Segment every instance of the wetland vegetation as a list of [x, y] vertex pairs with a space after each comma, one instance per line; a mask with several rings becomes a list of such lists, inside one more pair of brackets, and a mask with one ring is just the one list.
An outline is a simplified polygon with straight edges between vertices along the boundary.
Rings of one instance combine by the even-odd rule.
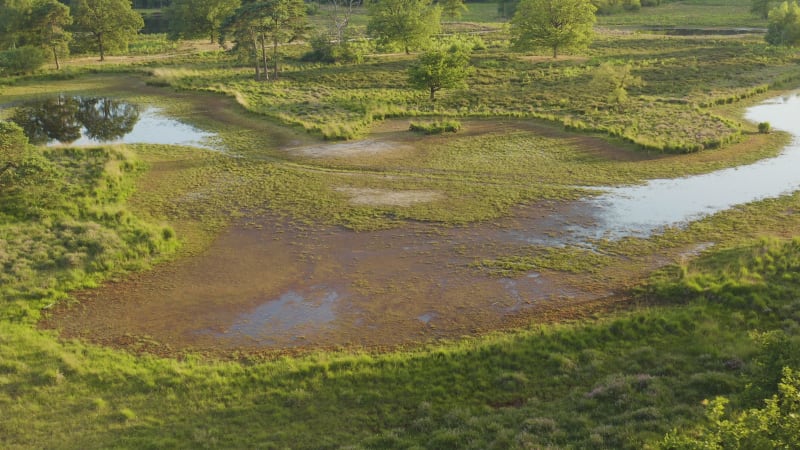
[[[506, 25], [511, 3], [408, 2], [419, 27], [409, 36], [390, 28], [386, 13], [354, 3], [291, 3], [291, 20], [270, 23], [267, 2], [206, 1], [234, 19], [207, 15], [208, 22], [174, 22], [194, 12], [191, 0], [172, 0], [170, 37], [135, 34], [142, 24], [123, 6], [119, 34], [100, 41], [84, 9], [98, 0], [77, 1], [75, 26], [49, 1], [0, 3], [16, 14], [0, 18], [0, 411], [0, 447], [15, 448], [790, 448], [797, 446], [800, 381], [800, 240], [800, 196], [796, 182], [643, 230], [643, 224], [610, 219], [614, 193], [691, 180], [764, 165], [792, 165], [799, 133], [781, 121], [790, 111], [765, 120], [753, 106], [773, 98], [771, 109], [796, 104], [790, 92], [800, 84], [800, 55], [789, 41], [774, 42], [775, 28], [792, 22], [793, 2], [768, 18], [751, 12], [751, 1], [593, 2], [594, 35], [574, 46], [519, 46], [520, 32]], [[33, 34], [14, 24], [48, 10], [49, 33]], [[153, 127], [121, 143], [117, 140], [143, 123], [191, 133], [176, 139]], [[450, 51], [458, 53], [457, 75], [429, 70]], [[668, 209], [663, 197], [653, 197], [651, 218]], [[47, 49], [52, 64], [30, 49]], [[538, 2], [523, 0], [528, 15]]]

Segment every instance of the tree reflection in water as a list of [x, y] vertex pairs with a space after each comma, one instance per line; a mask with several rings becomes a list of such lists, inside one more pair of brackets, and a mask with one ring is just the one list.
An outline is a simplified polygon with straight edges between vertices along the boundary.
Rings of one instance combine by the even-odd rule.
[[18, 105], [11, 119], [21, 126], [32, 143], [40, 145], [55, 141], [66, 144], [76, 141], [84, 134], [86, 138], [99, 142], [113, 141], [121, 138], [132, 131], [139, 118], [139, 109], [136, 105], [108, 98], [59, 96]]

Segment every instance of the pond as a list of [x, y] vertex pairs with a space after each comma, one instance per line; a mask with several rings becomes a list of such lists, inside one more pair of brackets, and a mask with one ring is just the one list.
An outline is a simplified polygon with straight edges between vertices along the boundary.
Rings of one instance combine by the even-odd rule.
[[128, 143], [163, 144], [170, 145], [185, 145], [213, 149], [212, 143], [214, 135], [166, 116], [160, 109], [148, 106], [142, 106], [117, 99], [101, 97], [85, 97], [61, 95], [13, 105], [14, 111], [10, 118], [23, 128], [31, 143], [38, 145], [57, 146], [83, 146]]

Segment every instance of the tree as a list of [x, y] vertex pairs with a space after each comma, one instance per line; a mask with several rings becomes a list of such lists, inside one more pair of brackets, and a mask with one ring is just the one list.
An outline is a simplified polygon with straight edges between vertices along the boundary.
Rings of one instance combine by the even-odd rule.
[[141, 15], [131, 9], [131, 4], [129, 0], [74, 0], [73, 7], [73, 13], [76, 29], [89, 34], [94, 41], [100, 55], [100, 60], [104, 62], [105, 50], [115, 48], [125, 48], [129, 40], [143, 28], [144, 24]]
[[453, 19], [457, 19], [461, 17], [463, 12], [469, 10], [463, 0], [437, 0], [437, 4], [442, 8], [442, 14], [449, 18]]
[[557, 58], [559, 49], [582, 49], [590, 43], [593, 32], [593, 26], [596, 20], [595, 13], [596, 9], [589, 0], [521, 0], [511, 21], [511, 31], [513, 47], [517, 50], [525, 51], [543, 47], [552, 49], [553, 58]]
[[619, 110], [628, 102], [628, 98], [627, 89], [631, 87], [640, 87], [644, 85], [642, 78], [631, 73], [632, 67], [630, 63], [619, 65], [608, 62], [604, 62], [595, 70], [593, 79], [591, 84], [593, 91], [606, 96], [606, 101], [610, 104], [615, 104]]
[[233, 14], [235, 10], [241, 6], [241, 0], [173, 0], [172, 4], [164, 11], [168, 22], [170, 37], [174, 39], [187, 39], [201, 37], [209, 37], [211, 42], [216, 42], [218, 33], [225, 19]]
[[330, 16], [331, 24], [335, 38], [338, 44], [343, 45], [348, 37], [348, 30], [351, 24], [351, 20], [354, 10], [363, 4], [363, 0], [328, 0], [330, 5]]
[[446, 42], [433, 45], [422, 53], [415, 64], [408, 70], [409, 82], [416, 88], [429, 90], [431, 101], [435, 101], [435, 93], [443, 88], [454, 88], [463, 86], [472, 69], [469, 64], [471, 50], [466, 44], [455, 42]]
[[769, 21], [768, 30], [765, 38], [768, 43], [775, 45], [796, 46], [800, 46], [800, 6], [796, 1], [786, 2], [771, 10], [769, 14]]
[[763, 19], [767, 19], [770, 11], [775, 0], [751, 0], [751, 13], [755, 14], [759, 17]]
[[441, 7], [432, 5], [431, 0], [377, 0], [369, 5], [369, 21], [367, 27], [368, 34], [378, 39], [381, 44], [399, 43], [408, 55], [412, 47], [417, 47], [428, 42], [433, 35], [439, 33], [440, 29]]
[[263, 60], [264, 78], [268, 80], [266, 42], [271, 41], [273, 53], [274, 79], [277, 79], [279, 70], [279, 56], [278, 47], [280, 43], [290, 42], [303, 34], [306, 30], [305, 9], [302, 0], [268, 0], [259, 2], [245, 4], [234, 12], [233, 16], [229, 17], [223, 25], [220, 43], [224, 43], [227, 38], [232, 37], [240, 48], [249, 48], [251, 55], [255, 57], [256, 79], [259, 79], [259, 57]]
[[32, 35], [32, 41], [52, 52], [56, 68], [60, 70], [59, 55], [67, 55], [69, 50], [68, 45], [72, 38], [72, 34], [65, 29], [72, 24], [73, 18], [71, 17], [69, 8], [56, 0], [38, 0], [34, 5], [28, 21], [28, 27]]
[[0, 32], [0, 49], [15, 49], [20, 43], [21, 36], [26, 32], [26, 20], [30, 15], [32, 7], [32, 0], [0, 0]]

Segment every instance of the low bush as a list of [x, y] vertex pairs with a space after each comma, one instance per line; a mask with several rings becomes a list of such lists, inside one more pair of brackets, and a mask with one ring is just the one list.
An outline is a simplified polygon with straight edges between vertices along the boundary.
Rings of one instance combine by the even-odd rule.
[[456, 120], [441, 120], [443, 121], [425, 122], [411, 122], [409, 129], [410, 131], [417, 132], [429, 135], [436, 134], [441, 134], [447, 132], [452, 132], [454, 133], [460, 130], [462, 126], [460, 122]]
[[0, 52], [0, 72], [7, 75], [14, 75], [33, 73], [46, 63], [48, 56], [46, 51], [38, 47], [30, 46], [24, 46]]

